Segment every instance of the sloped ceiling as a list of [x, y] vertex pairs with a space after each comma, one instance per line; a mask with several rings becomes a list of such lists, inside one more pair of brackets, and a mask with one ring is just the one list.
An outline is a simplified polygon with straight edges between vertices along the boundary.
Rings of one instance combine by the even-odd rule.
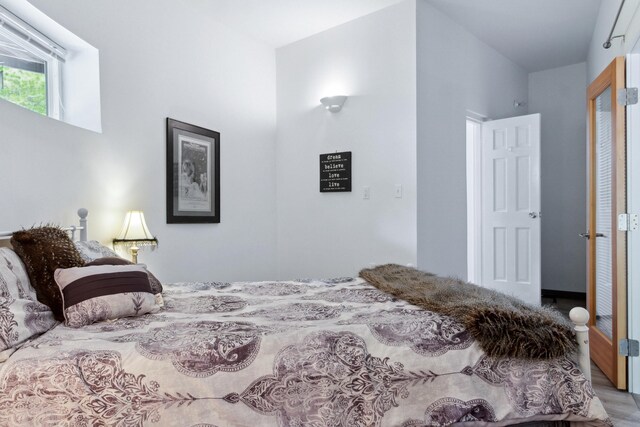
[[214, 19], [249, 35], [274, 47], [280, 47], [365, 15], [369, 14], [402, 1], [403, 0], [207, 0], [215, 15]]
[[[585, 61], [601, 2], [614, 2], [616, 8], [621, 0], [417, 0], [426, 1], [458, 23], [481, 40], [494, 48], [529, 72], [553, 68]], [[404, 0], [203, 0], [216, 20], [276, 48], [289, 44], [317, 33], [400, 2]], [[631, 0], [627, 3], [637, 4], [637, 0]]]
[[494, 48], [529, 72], [538, 71], [585, 61], [600, 7], [601, 0], [426, 0], [432, 5], [461, 25], [481, 40]]

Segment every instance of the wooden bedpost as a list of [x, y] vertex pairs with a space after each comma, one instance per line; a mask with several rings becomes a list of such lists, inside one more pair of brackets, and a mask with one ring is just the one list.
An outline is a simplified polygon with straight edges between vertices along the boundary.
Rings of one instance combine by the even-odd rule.
[[586, 378], [591, 382], [591, 370], [589, 344], [589, 329], [587, 325], [589, 318], [589, 313], [585, 308], [579, 307], [575, 307], [570, 311], [569, 316], [574, 326], [579, 347], [578, 360], [579, 365]]
[[80, 217], [79, 222], [80, 227], [82, 227], [80, 231], [80, 241], [87, 241], [88, 232], [87, 227], [87, 222], [88, 210], [84, 208], [80, 208], [77, 212], [78, 216]]

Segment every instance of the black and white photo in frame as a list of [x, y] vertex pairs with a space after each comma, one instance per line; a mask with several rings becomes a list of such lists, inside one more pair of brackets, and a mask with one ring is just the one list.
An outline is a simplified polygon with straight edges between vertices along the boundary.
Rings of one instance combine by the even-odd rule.
[[220, 191], [219, 178], [220, 136], [218, 132], [196, 126], [190, 124], [167, 118], [167, 223], [220, 223]]

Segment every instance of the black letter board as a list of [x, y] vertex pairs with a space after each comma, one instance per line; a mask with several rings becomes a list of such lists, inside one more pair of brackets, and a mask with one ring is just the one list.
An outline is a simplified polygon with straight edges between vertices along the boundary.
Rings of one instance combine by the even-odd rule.
[[320, 154], [320, 192], [351, 192], [351, 152], [343, 152], [339, 153]]

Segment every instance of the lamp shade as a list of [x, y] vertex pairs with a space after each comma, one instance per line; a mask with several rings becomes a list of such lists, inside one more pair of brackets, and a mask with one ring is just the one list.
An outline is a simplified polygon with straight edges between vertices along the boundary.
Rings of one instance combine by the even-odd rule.
[[321, 104], [324, 105], [327, 110], [333, 113], [337, 113], [341, 110], [348, 96], [341, 95], [335, 96], [325, 97], [320, 99]]
[[114, 239], [114, 243], [129, 243], [137, 245], [148, 245], [153, 246], [157, 245], [157, 240], [151, 233], [146, 223], [143, 211], [127, 211], [124, 222], [121, 230], [117, 237]]

